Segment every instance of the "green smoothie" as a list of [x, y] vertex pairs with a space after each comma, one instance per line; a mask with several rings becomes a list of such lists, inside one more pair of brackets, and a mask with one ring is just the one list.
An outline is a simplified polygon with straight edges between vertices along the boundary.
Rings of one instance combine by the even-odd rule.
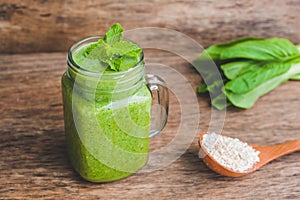
[[[149, 139], [152, 97], [148, 88], [144, 83], [144, 64], [141, 50], [134, 49], [133, 51], [128, 51], [122, 54], [119, 50], [117, 54], [98, 52], [103, 50], [102, 42], [93, 38], [90, 40], [85, 40], [85, 44], [77, 43], [77, 47], [71, 51], [68, 57], [68, 62], [69, 66], [66, 73], [62, 76], [62, 84], [65, 126], [65, 130], [67, 141], [69, 158], [73, 167], [84, 179], [94, 182], [107, 182], [121, 179], [134, 173], [146, 164], [148, 156]], [[103, 59], [104, 54], [114, 55], [109, 58], [107, 57]], [[117, 38], [118, 42], [123, 42], [123, 38]], [[108, 42], [108, 37], [104, 38], [104, 42]], [[117, 44], [115, 40], [111, 44]], [[97, 52], [100, 57], [97, 57]]]

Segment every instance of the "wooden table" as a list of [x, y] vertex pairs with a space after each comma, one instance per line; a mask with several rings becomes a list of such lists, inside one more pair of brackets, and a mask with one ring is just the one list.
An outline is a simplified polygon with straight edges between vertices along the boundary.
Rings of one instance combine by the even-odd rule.
[[[89, 199], [97, 198], [106, 199], [217, 199], [235, 198], [262, 199], [274, 199], [291, 198], [296, 199], [300, 197], [300, 152], [291, 154], [274, 161], [253, 174], [239, 178], [230, 178], [221, 176], [208, 169], [198, 157], [198, 147], [196, 134], [193, 142], [180, 158], [165, 168], [149, 173], [138, 173], [120, 181], [103, 184], [90, 183], [80, 178], [72, 169], [67, 159], [63, 125], [60, 79], [66, 67], [65, 62], [66, 53], [0, 55], [0, 110], [1, 116], [0, 125], [1, 129], [0, 146], [0, 199], [50, 198], [63, 199], [74, 199], [78, 198]], [[231, 108], [227, 110], [225, 124], [222, 133], [252, 143], [263, 145], [269, 145], [300, 138], [300, 82], [290, 81], [261, 98], [252, 109], [246, 110]], [[146, 61], [164, 62], [178, 71], [188, 79], [195, 91], [201, 78], [191, 65], [176, 56], [163, 52], [155, 53], [148, 51], [146, 55]], [[180, 120], [179, 104], [175, 95], [170, 93], [170, 114], [168, 123], [163, 132], [151, 141], [151, 151], [157, 150], [172, 141]], [[200, 119], [198, 132], [207, 130], [210, 119], [211, 109], [209, 105], [209, 99], [207, 95], [197, 95], [199, 105]]]

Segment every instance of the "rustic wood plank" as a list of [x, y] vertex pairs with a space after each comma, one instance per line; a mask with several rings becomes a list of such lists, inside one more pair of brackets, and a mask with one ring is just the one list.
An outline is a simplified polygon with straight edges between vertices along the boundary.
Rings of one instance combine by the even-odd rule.
[[[197, 136], [185, 153], [177, 160], [167, 167], [151, 173], [139, 173], [120, 181], [104, 184], [95, 184], [84, 181], [72, 170], [66, 156], [66, 152], [63, 125], [60, 78], [65, 69], [65, 53], [51, 53], [47, 54], [0, 55], [0, 111], [1, 115], [0, 126], [0, 199], [53, 198], [63, 199], [68, 198], [79, 198], [86, 199], [97, 198], [106, 199], [113, 198], [132, 199], [136, 198], [153, 199], [210, 199], [239, 198], [278, 199], [289, 198], [296, 199], [300, 194], [300, 176], [299, 153], [295, 153], [276, 160], [255, 173], [242, 178], [228, 178], [220, 176], [209, 170], [197, 156], [198, 151]], [[272, 144], [299, 138], [300, 123], [299, 119], [300, 111], [299, 107], [300, 83], [295, 81], [284, 84], [259, 100], [252, 109], [244, 110], [232, 108], [228, 109], [223, 133], [255, 144]], [[169, 53], [146, 51], [146, 61], [157, 62], [163, 62], [180, 72], [187, 78], [194, 89], [200, 84], [200, 77], [192, 67], [182, 59]], [[152, 141], [151, 146], [152, 151], [162, 147], [171, 141], [178, 128], [180, 119], [179, 102], [173, 93], [170, 100], [170, 117], [166, 129]], [[200, 117], [199, 132], [207, 130], [211, 112], [207, 95], [199, 95]]]
[[34, 1], [2, 0], [0, 4], [0, 53], [50, 52], [57, 51], [66, 51], [69, 46], [78, 40], [88, 36], [102, 34], [114, 23], [119, 22], [123, 25], [126, 30], [144, 27], [164, 27], [177, 30], [193, 38], [205, 46], [243, 36], [272, 37], [285, 37], [295, 42], [299, 43], [300, 39], [299, 13], [300, 7], [300, 1], [296, 0], [275, 0], [271, 1], [267, 0], [241, 0], [237, 1], [227, 0], [220, 1], [206, 0], [198, 1], [194, 0], [184, 1], [173, 0], [165, 1], [150, 0], [144, 1], [138, 1], [126, 0], [122, 1], [114, 0], [105, 0], [99, 1], [95, 0], [83, 1], [75, 0], [61, 1], [57, 0], [53, 1], [42, 0], [38, 1]]

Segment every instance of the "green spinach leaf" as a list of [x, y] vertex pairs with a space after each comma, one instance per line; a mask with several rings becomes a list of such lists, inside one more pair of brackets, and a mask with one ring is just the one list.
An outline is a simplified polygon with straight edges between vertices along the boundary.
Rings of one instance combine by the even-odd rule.
[[260, 40], [251, 40], [236, 44], [233, 46], [227, 48], [226, 51], [222, 51], [220, 55], [220, 59], [226, 60], [227, 59], [242, 58], [256, 60], [265, 61], [278, 60], [283, 60], [287, 58], [288, 57], [294, 56], [299, 54], [298, 50], [295, 45], [294, 45], [289, 41], [285, 39], [277, 38], [270, 38], [272, 39]]
[[[196, 63], [195, 67], [201, 74], [203, 78], [203, 82], [198, 89], [198, 93], [208, 92], [210, 93], [212, 105], [218, 109], [223, 109], [229, 105], [233, 105], [240, 108], [248, 108], [252, 107], [257, 99], [261, 96], [272, 90], [284, 82], [290, 80], [300, 80], [300, 46], [296, 46], [286, 39], [280, 38], [260, 39], [262, 38], [241, 38], [228, 43], [211, 46], [204, 51], [194, 63]], [[215, 65], [219, 69], [220, 75], [215, 69]], [[229, 101], [223, 101], [226, 97]], [[212, 58], [215, 63], [210, 60]]]

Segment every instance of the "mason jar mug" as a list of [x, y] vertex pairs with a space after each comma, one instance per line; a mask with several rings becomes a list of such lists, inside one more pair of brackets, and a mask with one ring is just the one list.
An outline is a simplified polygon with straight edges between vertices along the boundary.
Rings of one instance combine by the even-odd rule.
[[[79, 52], [83, 50], [88, 46], [96, 42], [102, 37], [94, 36], [80, 41], [72, 46], [68, 53], [67, 60], [67, 68], [62, 77], [62, 89], [65, 131], [67, 143], [69, 159], [73, 167], [84, 179], [94, 182], [107, 182], [122, 179], [136, 172], [140, 169], [147, 163], [150, 137], [160, 132], [166, 124], [168, 113], [168, 90], [163, 80], [156, 76], [145, 74], [145, 66], [143, 53], [141, 54], [139, 62], [134, 66], [127, 70], [119, 72], [114, 72], [106, 70], [99, 70], [96, 66], [100, 64], [98, 60], [88, 60], [80, 62]], [[151, 125], [151, 117], [152, 95], [155, 91], [157, 94], [157, 103], [161, 109], [152, 116], [160, 120], [152, 120], [156, 123]]]

